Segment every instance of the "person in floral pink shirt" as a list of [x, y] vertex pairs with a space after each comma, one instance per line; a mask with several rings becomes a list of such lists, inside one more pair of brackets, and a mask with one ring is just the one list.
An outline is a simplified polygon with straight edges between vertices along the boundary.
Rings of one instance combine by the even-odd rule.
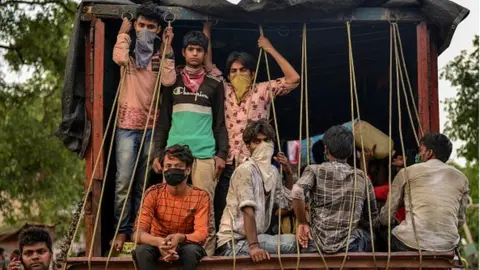
[[[285, 95], [289, 93], [297, 87], [300, 80], [300, 76], [287, 60], [275, 49], [267, 38], [261, 36], [258, 41], [258, 47], [262, 49], [273, 57], [284, 73], [283, 77], [268, 81], [257, 83], [252, 86], [255, 75], [256, 60], [251, 54], [244, 52], [240, 52], [234, 51], [228, 56], [225, 70], [226, 74], [224, 82], [225, 96], [225, 114], [226, 126], [228, 134], [229, 150], [226, 162], [226, 166], [220, 178], [216, 188], [214, 206], [215, 218], [217, 230], [226, 202], [226, 197], [228, 190], [231, 176], [236, 166], [240, 164], [250, 156], [250, 152], [242, 139], [242, 135], [246, 126], [249, 121], [255, 121], [264, 118], [269, 119], [271, 100], [279, 95]], [[222, 72], [215, 67], [212, 62], [211, 41], [205, 64], [207, 69], [214, 76], [222, 77]], [[210, 40], [211, 38], [211, 24], [205, 23], [203, 31]]]

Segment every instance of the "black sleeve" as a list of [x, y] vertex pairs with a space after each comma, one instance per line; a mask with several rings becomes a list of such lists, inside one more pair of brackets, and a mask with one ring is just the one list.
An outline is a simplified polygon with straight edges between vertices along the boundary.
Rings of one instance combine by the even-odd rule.
[[213, 113], [212, 117], [213, 119], [213, 130], [216, 143], [216, 152], [217, 150], [216, 156], [217, 156], [225, 160], [228, 154], [228, 139], [227, 132], [225, 124], [224, 106], [225, 100], [225, 92], [223, 82], [219, 82], [216, 88], [214, 101], [212, 105]]
[[168, 135], [171, 125], [172, 117], [173, 99], [172, 94], [173, 88], [168, 87], [164, 89], [161, 99], [161, 105], [159, 118], [155, 132], [154, 137], [154, 144], [155, 148], [154, 152], [154, 156], [161, 159], [163, 156], [164, 151], [167, 143]]

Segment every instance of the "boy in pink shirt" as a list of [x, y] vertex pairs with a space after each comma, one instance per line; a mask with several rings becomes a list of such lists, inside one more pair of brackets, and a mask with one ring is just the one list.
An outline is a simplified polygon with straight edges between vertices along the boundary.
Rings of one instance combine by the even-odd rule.
[[[245, 52], [233, 52], [228, 56], [225, 69], [226, 73], [226, 80], [224, 80], [225, 98], [225, 121], [228, 134], [229, 151], [226, 162], [226, 166], [220, 178], [216, 188], [214, 204], [215, 212], [216, 227], [218, 228], [221, 217], [226, 204], [226, 197], [230, 183], [230, 179], [236, 165], [240, 164], [250, 156], [250, 152], [242, 139], [242, 135], [246, 126], [249, 121], [255, 121], [263, 118], [269, 119], [271, 100], [279, 95], [286, 95], [296, 88], [299, 84], [300, 76], [290, 64], [272, 45], [268, 39], [262, 36], [258, 41], [258, 47], [262, 49], [273, 57], [282, 70], [284, 77], [278, 78], [270, 81], [262, 82], [252, 85], [255, 76], [256, 60], [253, 56]], [[203, 32], [210, 40], [209, 51], [206, 58], [205, 65], [212, 75], [222, 78], [222, 73], [213, 65], [211, 47], [211, 24], [205, 23]]]

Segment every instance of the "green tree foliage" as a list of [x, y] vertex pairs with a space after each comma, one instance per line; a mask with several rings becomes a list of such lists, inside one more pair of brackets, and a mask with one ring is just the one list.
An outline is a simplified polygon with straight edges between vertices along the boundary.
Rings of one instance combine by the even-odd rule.
[[0, 213], [4, 217], [6, 225], [13, 225], [26, 220], [53, 224], [57, 224], [57, 230], [60, 235], [64, 233], [71, 217], [75, 203], [80, 199], [83, 190], [84, 170], [83, 163], [77, 159], [75, 154], [69, 152], [53, 134], [61, 119], [61, 93], [69, 35], [72, 27], [76, 3], [70, 0], [7, 0], [0, 3], [0, 53], [3, 65], [1, 69], [14, 72], [27, 69], [32, 76], [23, 83], [6, 83], [4, 73], [0, 75]]
[[[467, 223], [477, 250], [476, 254], [472, 254], [472, 245], [463, 246], [463, 252], [470, 264], [471, 268], [478, 269], [478, 248], [479, 226], [478, 220], [479, 216], [478, 201], [479, 195], [478, 191], [479, 179], [479, 148], [479, 85], [479, 37], [477, 34], [473, 41], [474, 48], [472, 52], [463, 51], [449, 63], [447, 65], [441, 74], [442, 78], [447, 79], [457, 90], [456, 98], [446, 99], [446, 108], [448, 120], [446, 124], [445, 133], [454, 140], [465, 142], [458, 150], [458, 155], [464, 157], [467, 161], [467, 166], [463, 168], [456, 166], [459, 169], [466, 175], [469, 181], [470, 193], [474, 205], [467, 208]], [[465, 232], [462, 229], [462, 238], [466, 238]]]
[[447, 99], [445, 103], [448, 114], [448, 120], [446, 124], [445, 131], [453, 140], [458, 140], [466, 143], [458, 150], [459, 156], [465, 157], [468, 162], [474, 162], [478, 163], [479, 147], [479, 49], [479, 35], [476, 35], [473, 41], [474, 48], [472, 52], [462, 51], [460, 55], [454, 58], [451, 62], [447, 64], [441, 75], [444, 78], [449, 81], [457, 90], [456, 98]]

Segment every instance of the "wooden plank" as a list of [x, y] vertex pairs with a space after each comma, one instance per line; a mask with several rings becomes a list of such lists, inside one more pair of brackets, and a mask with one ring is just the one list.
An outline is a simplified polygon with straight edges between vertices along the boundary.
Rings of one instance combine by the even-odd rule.
[[427, 26], [426, 22], [421, 22], [417, 27], [417, 71], [418, 93], [418, 106], [420, 121], [423, 128], [423, 132], [425, 133], [431, 130], [430, 125], [430, 110], [429, 101], [430, 97], [429, 90], [429, 70], [430, 68], [428, 62], [429, 42], [429, 38]]
[[[346, 18], [350, 18], [354, 21], [359, 22], [377, 22], [381, 21], [386, 22], [394, 18], [401, 22], [419, 22], [425, 19], [424, 15], [417, 9], [413, 8], [392, 8], [370, 7], [357, 8], [352, 11], [342, 12], [328, 16], [316, 16], [309, 18], [302, 18], [300, 20], [286, 16], [272, 16], [266, 21], [264, 14], [258, 15], [250, 13], [246, 15], [240, 12], [238, 17], [224, 18], [218, 18], [206, 15], [193, 10], [180, 7], [164, 6], [158, 6], [162, 11], [171, 13], [175, 15], [176, 20], [183, 21], [204, 21], [208, 19], [235, 22], [245, 22], [245, 16], [248, 16], [248, 21], [259, 20], [264, 23], [267, 22], [303, 22], [307, 19], [311, 22], [336, 23], [344, 23]], [[98, 18], [120, 18], [126, 11], [136, 15], [137, 5], [92, 4], [84, 6], [83, 17], [86, 21], [92, 14]], [[287, 13], [290, 11], [279, 11]]]
[[90, 173], [86, 178], [90, 179], [93, 172], [93, 184], [92, 191], [89, 195], [87, 204], [90, 215], [86, 216], [86, 254], [89, 254], [90, 250], [91, 241], [94, 241], [93, 250], [93, 256], [101, 256], [101, 222], [99, 221], [95, 235], [93, 235], [95, 216], [99, 206], [99, 200], [101, 189], [101, 181], [104, 171], [104, 164], [103, 151], [101, 147], [104, 132], [103, 97], [103, 90], [104, 50], [105, 25], [99, 18], [92, 21], [93, 27], [92, 33], [94, 38], [93, 49], [93, 91], [91, 99], [92, 112], [90, 120], [92, 121], [91, 150], [91, 166], [93, 167], [98, 155], [102, 155], [95, 171]]
[[[90, 31], [86, 33], [85, 52], [85, 103], [87, 119], [92, 122], [93, 118], [93, 73], [93, 61], [94, 53], [93, 49], [94, 33], [94, 22], [91, 23]], [[92, 148], [94, 138], [91, 132], [89, 140], [89, 144], [86, 151], [85, 158], [85, 188], [87, 191], [91, 179], [95, 160]], [[92, 234], [93, 222], [91, 198], [90, 193], [87, 200], [85, 211], [85, 233], [86, 245], [89, 246], [90, 242], [90, 237]]]
[[437, 45], [431, 35], [430, 37], [430, 51], [429, 55], [430, 69], [430, 106], [431, 126], [431, 130], [435, 132], [440, 132], [439, 113], [440, 113], [439, 104], [438, 71], [438, 54]]
[[[423, 252], [423, 269], [449, 269], [453, 267], [458, 267], [457, 261], [453, 262], [453, 253], [435, 253]], [[390, 269], [419, 269], [419, 260], [418, 253], [414, 252], [394, 252], [391, 257]], [[347, 261], [344, 269], [374, 269], [374, 266], [371, 253], [348, 253]], [[271, 260], [258, 264], [254, 264], [249, 257], [243, 256], [237, 257], [236, 264], [236, 269], [280, 269], [277, 256], [272, 255]], [[233, 257], [206, 257], [196, 268], [200, 270], [213, 269], [232, 269], [233, 261]], [[318, 254], [302, 254], [300, 258], [300, 265], [299, 269], [324, 269], [324, 266]], [[112, 258], [109, 264], [109, 269], [134, 269], [133, 263], [131, 258]], [[325, 255], [326, 260], [329, 268], [336, 268], [340, 267], [345, 253], [330, 255]], [[82, 257], [78, 258], [72, 258], [68, 260], [69, 269], [87, 269], [87, 258]], [[282, 261], [284, 269], [296, 269], [297, 255], [294, 254], [282, 255]], [[376, 253], [377, 267], [382, 268], [386, 266], [387, 258], [387, 253]], [[92, 258], [92, 269], [104, 269], [106, 258]], [[173, 265], [163, 262], [159, 262], [159, 269], [176, 269], [177, 265]]]

